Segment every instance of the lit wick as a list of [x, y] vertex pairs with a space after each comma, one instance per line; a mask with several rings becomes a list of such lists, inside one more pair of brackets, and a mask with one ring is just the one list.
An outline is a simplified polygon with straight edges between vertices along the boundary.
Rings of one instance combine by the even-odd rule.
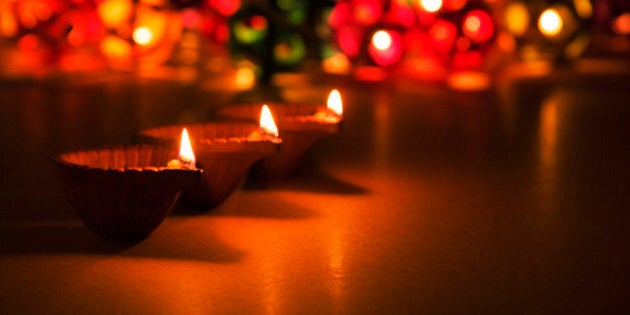
[[334, 123], [338, 122], [342, 119], [343, 115], [343, 108], [342, 101], [340, 93], [337, 89], [333, 89], [329, 94], [327, 101], [327, 106], [326, 110], [318, 110], [314, 116], [315, 120], [323, 121], [325, 122]]
[[250, 134], [250, 137], [257, 138], [267, 137], [271, 136], [274, 137], [278, 137], [279, 133], [276, 125], [268, 105], [264, 104], [262, 107], [259, 123], [259, 128]]
[[176, 168], [195, 169], [195, 156], [191, 144], [188, 133], [186, 127], [182, 131], [180, 146], [180, 150], [179, 154], [178, 159], [174, 159], [169, 161], [167, 165], [168, 168]]

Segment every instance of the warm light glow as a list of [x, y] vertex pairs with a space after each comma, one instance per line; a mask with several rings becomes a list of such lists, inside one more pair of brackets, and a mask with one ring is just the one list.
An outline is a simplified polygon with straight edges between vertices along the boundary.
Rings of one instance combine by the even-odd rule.
[[433, 12], [437, 12], [442, 7], [443, 1], [441, 0], [419, 0], [420, 4], [420, 5], [425, 11], [433, 13]]
[[613, 21], [612, 26], [613, 31], [617, 34], [623, 35], [627, 35], [630, 34], [630, 13], [624, 13], [619, 16]]
[[353, 11], [355, 20], [361, 24], [365, 26], [373, 25], [378, 22], [381, 17], [383, 13], [382, 5], [379, 1], [375, 0], [364, 0], [362, 1], [357, 1], [354, 3], [354, 7]]
[[331, 111], [335, 113], [336, 115], [341, 116], [343, 115], [343, 108], [341, 96], [338, 90], [337, 89], [333, 89], [330, 93], [328, 97], [327, 104], [327, 108]]
[[40, 42], [40, 40], [38, 36], [34, 34], [27, 34], [19, 39], [17, 43], [17, 47], [21, 50], [26, 51], [30, 51], [35, 49], [39, 46]]
[[507, 52], [513, 52], [516, 48], [516, 41], [512, 35], [506, 32], [502, 32], [498, 34], [496, 42], [498, 47]]
[[189, 137], [188, 132], [185, 127], [182, 131], [182, 135], [181, 137], [179, 157], [180, 161], [184, 163], [188, 166], [194, 168], [195, 164], [195, 157]]
[[466, 0], [445, 0], [447, 1], [443, 1], [443, 3], [442, 8], [446, 11], [452, 11], [450, 12], [462, 10], [461, 9], [466, 5], [468, 1]]
[[243, 66], [238, 68], [236, 72], [236, 85], [240, 88], [245, 89], [250, 88], [254, 85], [256, 78], [256, 76], [254, 71], [255, 70], [250, 67], [246, 66]]
[[351, 10], [351, 6], [350, 2], [339, 2], [333, 7], [328, 19], [328, 25], [333, 28], [338, 28], [342, 26], [347, 20], [350, 15]]
[[18, 25], [17, 20], [15, 15], [10, 11], [11, 9], [10, 3], [5, 1], [0, 3], [0, 35], [7, 37], [13, 37], [18, 31]]
[[402, 38], [400, 34], [393, 30], [379, 30], [373, 34], [370, 45], [368, 47], [368, 52], [373, 61], [380, 66], [389, 66], [399, 61], [403, 53], [402, 48]]
[[234, 14], [239, 9], [241, 0], [209, 0], [210, 5], [218, 12], [224, 16], [230, 16]]
[[489, 76], [485, 73], [480, 72], [476, 71], [461, 71], [452, 73], [447, 79], [447, 84], [452, 88], [456, 90], [469, 91], [481, 91], [487, 89], [491, 84]]
[[126, 41], [119, 37], [112, 35], [108, 35], [101, 41], [100, 48], [102, 53], [109, 58], [128, 58], [131, 54], [132, 48], [130, 42]]
[[380, 31], [375, 32], [372, 38], [372, 43], [374, 47], [380, 50], [384, 50], [388, 49], [391, 45], [392, 43], [392, 39], [390, 35], [387, 31], [382, 30], [378, 30]]
[[34, 2], [32, 9], [31, 7], [31, 12], [38, 20], [43, 21], [49, 20], [53, 13], [49, 5], [49, 4], [42, 2]]
[[346, 56], [341, 52], [336, 52], [331, 56], [323, 60], [322, 64], [322, 68], [323, 68], [325, 72], [332, 73], [343, 74], [348, 72], [350, 68], [350, 62]]
[[263, 105], [260, 117], [260, 127], [265, 133], [273, 135], [277, 137], [279, 134], [278, 129], [276, 125], [270, 110], [268, 106], [267, 105]]
[[551, 97], [543, 102], [540, 112], [539, 137], [540, 137], [540, 155], [542, 166], [546, 168], [553, 168], [557, 159], [556, 154], [558, 138], [558, 123], [559, 119], [558, 114], [558, 103], [556, 98]]
[[538, 28], [545, 36], [549, 37], [553, 37], [558, 35], [561, 31], [563, 27], [563, 22], [561, 17], [559, 13], [556, 9], [550, 9], [545, 10], [540, 16], [538, 23]]
[[494, 27], [492, 19], [489, 13], [485, 11], [481, 10], [472, 10], [467, 13], [464, 19], [463, 26], [463, 30], [464, 34], [475, 42], [479, 43], [484, 42], [490, 39], [494, 33]]
[[98, 6], [98, 12], [99, 16], [105, 25], [110, 28], [117, 28], [130, 19], [133, 13], [132, 1], [128, 0], [110, 0], [101, 2]]
[[432, 41], [435, 48], [439, 51], [444, 53], [448, 53], [452, 48], [456, 39], [458, 31], [456, 27], [450, 22], [443, 19], [437, 19], [433, 24], [429, 30], [429, 35]]
[[514, 2], [507, 5], [504, 12], [504, 19], [505, 25], [510, 32], [516, 36], [522, 36], [526, 33], [529, 28], [530, 22], [530, 16], [526, 5], [520, 2]]
[[590, 0], [573, 0], [574, 6], [575, 9], [578, 16], [584, 19], [588, 19], [592, 17], [593, 13], [593, 8]]
[[133, 39], [137, 44], [145, 46], [149, 45], [152, 42], [153, 38], [153, 32], [147, 27], [139, 27], [134, 30], [133, 35]]
[[356, 28], [352, 27], [341, 27], [337, 32], [337, 43], [342, 51], [348, 56], [353, 57], [358, 55], [360, 51], [361, 41], [361, 34]]

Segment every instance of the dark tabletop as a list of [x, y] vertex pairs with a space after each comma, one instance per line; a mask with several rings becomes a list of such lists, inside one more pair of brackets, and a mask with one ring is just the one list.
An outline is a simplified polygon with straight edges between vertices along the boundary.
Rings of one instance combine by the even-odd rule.
[[[334, 77], [313, 79], [301, 77], [275, 89], [247, 92], [214, 89], [200, 84], [171, 83], [163, 80], [92, 78], [8, 79], [0, 83], [0, 170], [0, 313], [141, 313], [152, 314], [269, 313], [309, 313], [576, 314], [628, 313], [630, 285], [630, 74], [628, 62], [591, 59], [540, 77], [519, 70], [498, 78], [496, 87], [484, 92], [453, 91], [439, 84], [403, 79], [374, 83]], [[271, 94], [293, 101], [321, 102], [331, 87], [339, 87], [345, 102], [344, 130], [315, 144], [292, 179], [262, 185], [248, 181], [219, 208], [196, 215], [178, 207], [148, 239], [129, 247], [114, 246], [92, 235], [79, 221], [67, 201], [49, 158], [57, 152], [132, 143], [137, 130], [160, 125], [206, 121], [213, 107], [240, 100], [263, 98]]]

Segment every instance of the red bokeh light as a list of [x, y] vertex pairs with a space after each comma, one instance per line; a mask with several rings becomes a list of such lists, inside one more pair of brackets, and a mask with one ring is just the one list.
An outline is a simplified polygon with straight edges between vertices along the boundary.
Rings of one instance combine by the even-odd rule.
[[473, 41], [477, 43], [487, 42], [494, 34], [494, 25], [490, 14], [485, 11], [481, 10], [472, 10], [466, 14], [463, 21], [462, 29], [464, 34]]
[[354, 15], [355, 20], [361, 25], [368, 26], [376, 24], [382, 16], [383, 12], [382, 4], [376, 0], [355, 0], [353, 9]]
[[390, 9], [384, 18], [385, 22], [389, 24], [397, 24], [406, 27], [412, 27], [416, 20], [416, 15], [414, 11], [413, 7], [395, 1], [390, 4]]
[[483, 61], [483, 57], [479, 51], [461, 51], [456, 53], [453, 57], [452, 66], [453, 70], [477, 70], [481, 68]]
[[467, 4], [467, 0], [443, 0], [443, 9], [447, 11], [456, 11], [460, 10]]
[[361, 45], [362, 32], [358, 29], [351, 26], [343, 27], [338, 30], [337, 37], [337, 43], [339, 47], [347, 56], [352, 57], [356, 57], [359, 53]]
[[214, 33], [214, 40], [220, 43], [225, 43], [229, 40], [230, 36], [230, 31], [228, 26], [227, 23], [221, 23], [216, 26]]
[[429, 35], [434, 46], [436, 50], [443, 53], [447, 53], [452, 50], [454, 44], [457, 37], [457, 30], [456, 26], [452, 23], [442, 19], [440, 19], [435, 21], [435, 22], [429, 30]]
[[240, 0], [208, 0], [209, 5], [213, 8], [220, 14], [227, 17], [233, 15], [240, 8], [241, 2]]
[[345, 24], [349, 16], [350, 12], [350, 2], [340, 2], [334, 7], [329, 16], [328, 21], [329, 25], [334, 28], [338, 28]]
[[[402, 37], [398, 32], [391, 30], [383, 30], [376, 33], [368, 47], [368, 52], [373, 61], [380, 66], [388, 66], [393, 64], [400, 60], [403, 52], [402, 41]], [[377, 40], [378, 33], [386, 36], [378, 36], [388, 39], [385, 41], [381, 40]]]
[[17, 45], [20, 50], [29, 51], [31, 51], [35, 49], [39, 46], [40, 42], [40, 40], [38, 36], [34, 34], [29, 34], [24, 36], [19, 39]]
[[267, 20], [264, 16], [260, 15], [255, 15], [250, 18], [249, 23], [253, 29], [260, 31], [262, 31], [266, 29], [268, 24]]

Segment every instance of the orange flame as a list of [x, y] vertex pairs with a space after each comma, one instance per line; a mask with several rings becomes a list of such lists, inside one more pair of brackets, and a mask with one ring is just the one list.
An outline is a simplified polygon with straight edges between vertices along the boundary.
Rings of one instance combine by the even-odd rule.
[[184, 163], [187, 166], [193, 168], [195, 167], [195, 157], [189, 137], [186, 127], [182, 131], [181, 141], [180, 148], [179, 157], [180, 161]]
[[330, 93], [328, 97], [327, 104], [327, 108], [334, 113], [339, 116], [343, 116], [343, 108], [341, 96], [338, 90], [337, 89], [333, 89]]
[[277, 137], [279, 134], [278, 129], [276, 125], [270, 110], [268, 106], [267, 105], [263, 105], [260, 117], [260, 128], [266, 133], [271, 134]]

